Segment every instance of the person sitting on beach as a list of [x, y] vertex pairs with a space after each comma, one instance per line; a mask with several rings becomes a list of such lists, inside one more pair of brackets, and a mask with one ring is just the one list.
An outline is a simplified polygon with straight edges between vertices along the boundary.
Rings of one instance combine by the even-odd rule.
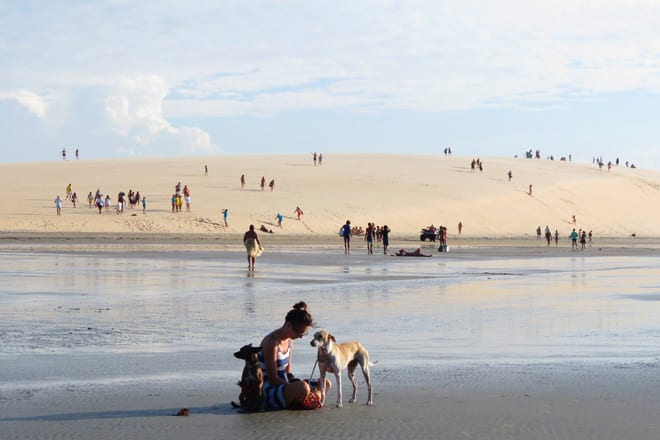
[[362, 227], [360, 226], [356, 226], [351, 229], [351, 234], [353, 235], [360, 236], [364, 235], [364, 231]]
[[431, 255], [422, 254], [421, 249], [422, 248], [418, 248], [415, 250], [410, 252], [405, 250], [406, 249], [401, 249], [397, 252], [394, 254], [390, 254], [393, 256], [419, 256], [428, 257]]
[[[318, 388], [319, 382], [315, 380], [311, 381], [296, 379], [291, 370], [292, 353], [294, 340], [305, 336], [314, 324], [312, 317], [307, 310], [307, 305], [301, 301], [294, 305], [292, 309], [286, 315], [284, 324], [264, 337], [260, 344], [263, 351], [258, 352], [258, 357], [263, 374], [263, 390], [265, 409], [275, 410], [286, 409], [316, 409], [321, 407], [321, 394]], [[331, 387], [329, 379], [325, 379], [326, 394], [329, 393]]]

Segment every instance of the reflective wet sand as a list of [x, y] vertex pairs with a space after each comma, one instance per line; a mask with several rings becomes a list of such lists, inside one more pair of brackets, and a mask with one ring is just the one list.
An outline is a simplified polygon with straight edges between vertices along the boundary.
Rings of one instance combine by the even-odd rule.
[[[232, 416], [225, 404], [239, 393], [235, 383], [243, 366], [230, 354], [246, 342], [258, 343], [265, 334], [280, 324], [292, 304], [301, 299], [307, 302], [319, 327], [328, 329], [340, 341], [359, 339], [379, 363], [373, 368], [377, 405], [389, 417], [409, 412], [391, 405], [399, 394], [411, 392], [419, 421], [409, 438], [425, 438], [440, 415], [434, 399], [463, 399], [489, 402], [488, 396], [542, 394], [550, 400], [574, 399], [576, 393], [589, 401], [589, 410], [607, 419], [614, 406], [597, 411], [593, 404], [616, 394], [623, 408], [646, 407], [644, 411], [629, 409], [644, 422], [647, 404], [659, 394], [648, 389], [658, 363], [660, 300], [660, 273], [658, 256], [566, 252], [545, 257], [527, 252], [482, 252], [474, 247], [426, 258], [397, 258], [379, 254], [346, 256], [331, 247], [279, 247], [258, 258], [256, 272], [248, 272], [244, 254], [237, 249], [152, 248], [136, 246], [115, 251], [83, 248], [61, 250], [49, 248], [7, 249], [0, 253], [0, 356], [4, 369], [0, 392], [0, 432], [25, 432], [24, 422], [44, 427], [54, 421], [93, 425], [99, 419], [122, 420], [163, 416], [172, 400], [184, 401], [198, 414]], [[307, 338], [297, 342], [294, 371], [302, 377], [310, 375], [316, 355]], [[569, 413], [535, 422], [531, 415], [518, 422], [530, 424], [528, 438], [555, 438], [546, 425], [561, 422]], [[112, 406], [125, 401], [136, 413], [113, 413]], [[596, 422], [578, 420], [571, 436]], [[350, 421], [364, 432], [363, 422], [370, 412]], [[489, 418], [499, 405], [493, 401], [483, 410]], [[461, 418], [457, 415], [443, 424], [447, 436], [453, 434], [448, 424]], [[635, 439], [656, 431], [653, 426], [646, 426]], [[482, 426], [474, 432], [501, 438]], [[232, 433], [243, 430], [231, 418]], [[401, 438], [381, 431], [379, 438]], [[266, 413], [256, 426], [275, 416]], [[160, 396], [152, 405], [149, 394]]]

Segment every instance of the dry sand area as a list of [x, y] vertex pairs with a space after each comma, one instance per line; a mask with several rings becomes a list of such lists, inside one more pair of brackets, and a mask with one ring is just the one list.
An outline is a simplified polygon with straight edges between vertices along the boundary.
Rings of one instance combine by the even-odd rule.
[[[566, 237], [573, 227], [572, 216], [577, 216], [575, 227], [593, 231], [596, 237], [660, 237], [660, 172], [618, 166], [609, 171], [590, 164], [541, 159], [482, 157], [483, 171], [470, 171], [470, 157], [355, 155], [325, 155], [322, 166], [314, 166], [310, 155], [254, 156], [167, 159], [75, 160], [0, 165], [0, 178], [5, 189], [4, 207], [0, 214], [0, 229], [6, 233], [132, 233], [223, 234], [244, 232], [249, 224], [265, 225], [277, 234], [312, 239], [322, 236], [336, 236], [339, 228], [348, 218], [354, 225], [389, 224], [393, 238], [415, 237], [421, 227], [431, 224], [448, 226], [449, 236], [456, 236], [459, 220], [465, 237], [521, 237], [534, 234], [536, 227], [548, 225]], [[114, 205], [120, 191], [137, 190], [148, 199], [147, 213], [143, 215], [140, 208], [126, 209], [121, 217], [110, 211], [101, 215], [87, 207], [87, 194], [97, 190], [110, 195]], [[170, 201], [177, 181], [190, 187], [192, 202], [191, 212], [172, 213]], [[57, 217], [53, 200], [58, 194], [64, 199], [68, 183], [79, 196], [79, 207], [75, 209], [65, 199], [62, 217]], [[263, 175], [267, 183], [275, 179], [275, 191], [260, 190], [259, 181]], [[277, 229], [275, 217], [279, 211], [284, 217], [284, 229]], [[229, 209], [229, 227], [224, 226], [221, 211], [224, 207]], [[294, 211], [298, 205], [303, 211], [302, 221], [295, 220]], [[246, 175], [245, 189], [240, 186], [240, 174]], [[509, 170], [514, 174], [510, 182], [506, 176]], [[204, 165], [208, 166], [209, 174], [204, 176]], [[529, 184], [533, 185], [532, 195], [528, 194]]]

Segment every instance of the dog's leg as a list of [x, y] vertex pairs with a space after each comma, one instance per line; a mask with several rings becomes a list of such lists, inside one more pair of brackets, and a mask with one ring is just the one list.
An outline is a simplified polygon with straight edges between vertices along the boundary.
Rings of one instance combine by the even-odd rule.
[[341, 371], [337, 369], [335, 374], [337, 386], [337, 398], [336, 407], [343, 407], [342, 400], [343, 397], [342, 394]]
[[370, 370], [369, 363], [368, 359], [366, 359], [364, 364], [361, 364], [363, 374], [367, 385], [368, 395], [367, 405], [373, 405], [372, 392], [372, 386], [370, 378]]
[[320, 378], [321, 398], [321, 406], [323, 407], [325, 403], [326, 393], [326, 389], [325, 385], [326, 381], [326, 372], [323, 368], [320, 371]]
[[349, 362], [347, 370], [348, 375], [349, 379], [351, 382], [353, 387], [353, 391], [352, 396], [349, 402], [353, 403], [356, 402], [357, 398], [357, 386], [358, 388], [357, 381], [355, 376], [355, 372], [357, 365], [357, 361], [353, 360], [354, 361]]

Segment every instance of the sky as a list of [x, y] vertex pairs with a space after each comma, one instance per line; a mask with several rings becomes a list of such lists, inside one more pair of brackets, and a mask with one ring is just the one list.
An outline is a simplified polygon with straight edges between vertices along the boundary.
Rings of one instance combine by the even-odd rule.
[[82, 159], [145, 157], [287, 154], [380, 153], [441, 155], [448, 146], [455, 155], [479, 157], [523, 155], [529, 149], [540, 150], [543, 157], [571, 155], [574, 161], [592, 162], [594, 157], [631, 162], [641, 168], [660, 169], [660, 25], [660, 3], [656, 0], [534, 0], [327, 1], [119, 0], [72, 1], [63, 0], [0, 0], [0, 135], [3, 163], [60, 160], [62, 147], [71, 154], [78, 147]]

